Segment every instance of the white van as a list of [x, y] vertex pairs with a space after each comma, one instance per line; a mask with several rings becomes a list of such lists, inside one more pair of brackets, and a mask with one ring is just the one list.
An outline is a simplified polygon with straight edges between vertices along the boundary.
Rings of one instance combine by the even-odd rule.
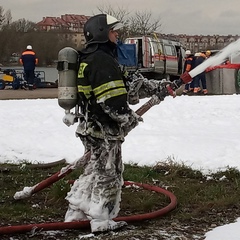
[[[158, 38], [156, 37], [142, 36], [140, 37], [135, 37], [127, 38], [123, 43], [127, 45], [130, 44], [135, 46], [136, 55], [135, 58], [135, 65], [129, 65], [125, 67], [130, 71], [134, 71], [138, 70], [140, 72], [146, 77], [157, 79], [161, 79], [164, 78], [172, 80], [177, 79], [183, 72], [184, 59], [185, 55], [185, 50], [181, 44], [181, 43], [176, 41]], [[129, 57], [133, 57], [133, 54], [127, 56]]]

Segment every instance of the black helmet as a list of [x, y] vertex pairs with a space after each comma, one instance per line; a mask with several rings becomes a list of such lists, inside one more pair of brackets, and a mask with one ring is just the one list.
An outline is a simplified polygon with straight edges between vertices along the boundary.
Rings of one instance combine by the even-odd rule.
[[85, 23], [84, 28], [84, 33], [86, 40], [87, 45], [92, 44], [100, 43], [104, 43], [108, 41], [109, 40], [108, 36], [110, 28], [111, 29], [116, 30], [121, 28], [123, 26], [115, 17], [105, 14], [99, 14], [92, 17]]

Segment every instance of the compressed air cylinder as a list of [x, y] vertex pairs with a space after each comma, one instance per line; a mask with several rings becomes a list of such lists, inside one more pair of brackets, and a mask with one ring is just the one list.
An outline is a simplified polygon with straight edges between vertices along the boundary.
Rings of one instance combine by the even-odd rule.
[[62, 49], [61, 49], [58, 54], [58, 68], [57, 66], [58, 72], [58, 102], [59, 106], [66, 110], [64, 111], [66, 112], [70, 112], [70, 110], [76, 106], [77, 102], [77, 72], [78, 52], [74, 49], [70, 47], [66, 47]]

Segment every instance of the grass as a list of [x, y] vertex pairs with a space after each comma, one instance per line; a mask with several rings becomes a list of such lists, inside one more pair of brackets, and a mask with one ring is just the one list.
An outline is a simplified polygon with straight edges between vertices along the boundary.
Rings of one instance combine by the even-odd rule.
[[[240, 191], [240, 172], [233, 168], [228, 168], [222, 172], [218, 172], [205, 176], [199, 171], [194, 170], [183, 164], [177, 164], [172, 161], [159, 163], [153, 167], [139, 167], [135, 165], [125, 165], [124, 180], [150, 184], [159, 186], [165, 188], [174, 193], [177, 198], [178, 202], [177, 208], [170, 213], [159, 219], [153, 220], [154, 224], [159, 227], [165, 222], [171, 223], [176, 221], [182, 224], [191, 224], [196, 223], [196, 225], [203, 224], [210, 225], [214, 223], [217, 225], [232, 221], [240, 215], [240, 205], [239, 201]], [[48, 168], [39, 168], [34, 167], [30, 164], [27, 163], [19, 165], [7, 164], [0, 164], [0, 226], [14, 225], [47, 222], [54, 222], [63, 221], [68, 205], [64, 198], [70, 189], [69, 180], [75, 179], [82, 173], [81, 169], [76, 170], [51, 186], [39, 192], [27, 199], [17, 201], [13, 199], [14, 192], [22, 190], [26, 186], [32, 186], [59, 171], [64, 165], [62, 164]], [[164, 195], [138, 188], [123, 188], [121, 207], [119, 215], [123, 216], [144, 213], [153, 211], [168, 205], [169, 199]]]

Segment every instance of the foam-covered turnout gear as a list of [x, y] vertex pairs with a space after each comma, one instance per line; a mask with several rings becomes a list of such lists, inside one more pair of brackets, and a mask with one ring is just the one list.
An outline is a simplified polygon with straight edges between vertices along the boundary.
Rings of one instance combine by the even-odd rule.
[[74, 205], [69, 205], [68, 209], [65, 215], [65, 222], [80, 221], [88, 220], [88, 219], [84, 213], [84, 212], [78, 209], [76, 209]]
[[[140, 98], [149, 98], [153, 96], [159, 101], [172, 94], [171, 83], [165, 80], [148, 80], [137, 74], [133, 76], [129, 79], [124, 77], [116, 58], [117, 45], [108, 36], [112, 36], [116, 39], [116, 33], [114, 29], [119, 23], [116, 19], [103, 15], [99, 15], [85, 24], [85, 35], [87, 42], [86, 48], [80, 51], [79, 66], [77, 77], [78, 100], [77, 105], [82, 115], [77, 114], [79, 123], [76, 132], [76, 134], [81, 140], [84, 145], [86, 153], [90, 153], [90, 160], [84, 163], [84, 169], [83, 173], [74, 183], [66, 197], [69, 203], [69, 208], [65, 216], [65, 222], [72, 221], [84, 220], [85, 216], [90, 222], [92, 232], [101, 232], [118, 229], [126, 225], [126, 222], [115, 222], [113, 219], [117, 217], [120, 209], [121, 193], [123, 184], [123, 168], [121, 152], [121, 145], [126, 135], [143, 119], [135, 113], [128, 105], [132, 102], [137, 103]], [[71, 115], [66, 118], [65, 124], [69, 125], [73, 123], [74, 119]], [[96, 27], [99, 31], [95, 35], [91, 34]], [[103, 35], [100, 29], [104, 30]]]
[[124, 221], [120, 221], [118, 222], [111, 220], [100, 221], [97, 219], [95, 219], [90, 222], [91, 226], [91, 231], [94, 233], [103, 232], [112, 230], [116, 230], [121, 228], [127, 225], [128, 224]]
[[123, 176], [122, 178], [123, 168], [121, 150], [121, 146], [122, 142], [117, 140], [115, 141], [106, 141], [101, 139], [93, 138], [89, 136], [80, 136], [86, 150], [91, 152], [91, 156], [90, 160], [86, 166], [83, 173], [74, 183], [66, 198], [69, 202], [69, 209], [66, 214], [65, 219], [66, 222], [79, 220], [79, 213], [83, 213], [90, 220], [95, 220], [90, 222], [90, 223], [94, 231], [106, 231], [117, 226], [118, 225], [113, 226], [112, 221], [108, 221], [116, 217], [120, 209], [121, 193], [121, 188], [123, 184]]
[[[140, 73], [136, 73], [136, 74], [131, 75], [131, 80], [127, 82], [128, 88], [128, 102], [133, 105], [139, 103], [140, 99], [152, 97], [154, 95], [155, 95], [162, 101], [163, 101], [165, 97], [170, 95], [174, 95], [174, 90], [178, 89], [183, 83], [181, 79], [173, 81], [174, 82], [168, 81], [165, 79], [160, 80], [150, 79], [144, 78]], [[171, 91], [172, 89], [172, 92], [169, 91], [169, 87]]]
[[[74, 183], [66, 197], [69, 203], [69, 207], [65, 217], [65, 222], [83, 220], [87, 218], [90, 222], [92, 232], [103, 232], [117, 229], [126, 225], [126, 222], [116, 222], [112, 220], [117, 217], [120, 209], [121, 194], [123, 183], [123, 168], [121, 152], [121, 145], [127, 133], [136, 126], [141, 118], [130, 109], [127, 99], [127, 89], [120, 68], [116, 59], [116, 53], [117, 47], [115, 41], [109, 38], [109, 33], [113, 34], [114, 29], [119, 27], [119, 21], [116, 19], [105, 14], [101, 14], [94, 17], [85, 24], [85, 37], [87, 41], [87, 47], [80, 51], [79, 66], [77, 77], [78, 100], [76, 109], [80, 109], [81, 115], [77, 114], [79, 123], [76, 134], [81, 140], [84, 145], [86, 153], [90, 153], [90, 160], [84, 163], [84, 169], [83, 173]], [[65, 122], [68, 126], [75, 121], [71, 114], [65, 118]], [[115, 40], [118, 34], [114, 32], [114, 38]]]
[[142, 86], [139, 90], [138, 94], [139, 94], [140, 99], [145, 98], [152, 97], [150, 96], [154, 95], [158, 96], [161, 101], [163, 101], [165, 97], [169, 95], [168, 90], [167, 92], [166, 85], [171, 83], [165, 80], [166, 79], [161, 80], [157, 80], [149, 79], [151, 80], [145, 79], [143, 82]]
[[109, 107], [103, 105], [102, 103], [104, 111], [105, 112], [114, 120], [119, 123], [119, 136], [117, 137], [112, 135], [112, 130], [111, 128], [107, 128], [103, 126], [102, 125], [102, 129], [104, 129], [105, 133], [104, 132], [105, 138], [106, 139], [119, 139], [123, 140], [126, 135], [134, 128], [138, 125], [140, 121], [143, 121], [142, 117], [138, 116], [135, 112], [131, 110], [127, 113], [123, 114], [120, 114], [116, 111], [111, 111]]
[[123, 130], [124, 136], [128, 136], [126, 135], [140, 123], [138, 122], [142, 122], [143, 120], [143, 118], [138, 115], [133, 111], [132, 110], [132, 114], [129, 115], [128, 121], [125, 122], [121, 124], [121, 126]]

